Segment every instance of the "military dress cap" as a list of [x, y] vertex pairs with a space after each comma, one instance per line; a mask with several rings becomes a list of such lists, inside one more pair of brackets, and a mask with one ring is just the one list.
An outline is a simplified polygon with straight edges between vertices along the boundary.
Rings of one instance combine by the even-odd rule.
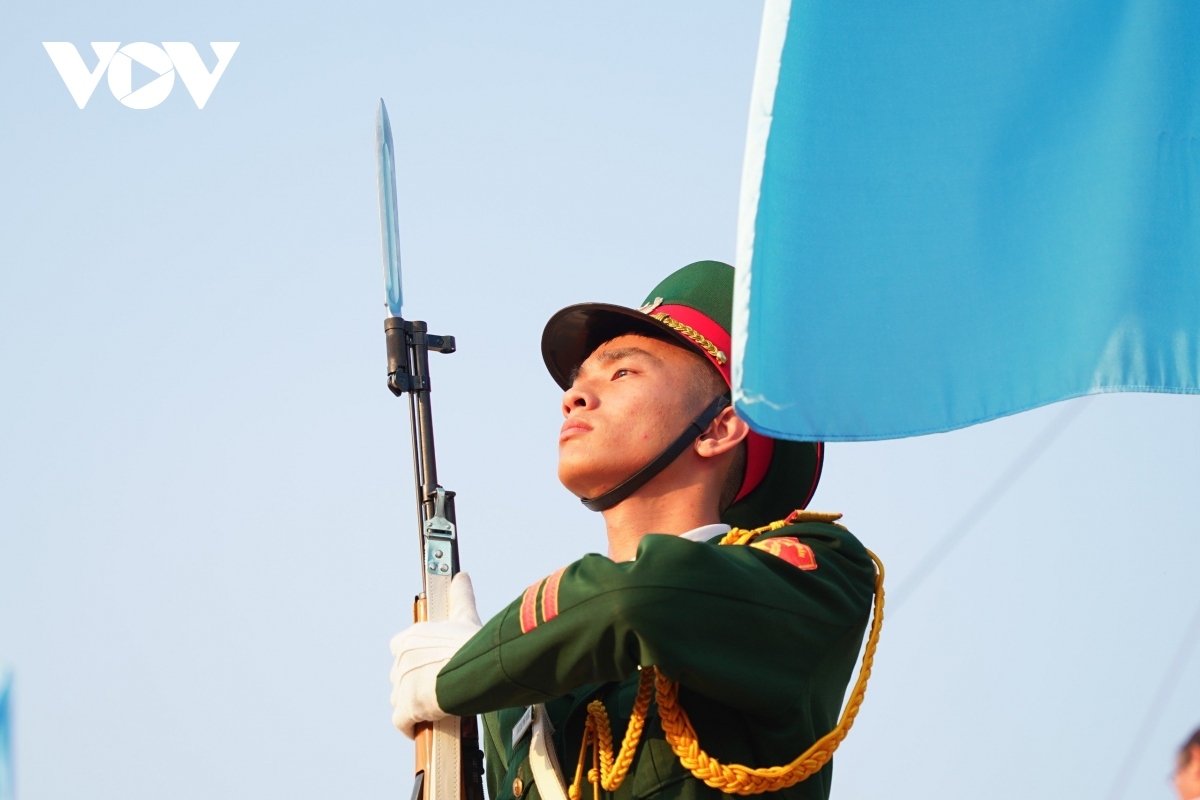
[[[563, 308], [549, 319], [542, 336], [542, 355], [552, 377], [564, 390], [569, 388], [576, 370], [598, 346], [621, 335], [639, 334], [672, 341], [704, 355], [731, 386], [731, 339], [734, 268], [718, 261], [699, 261], [677, 270], [657, 285], [638, 309], [603, 303], [584, 303]], [[823, 460], [822, 442], [797, 442], [771, 438], [752, 431], [748, 438], [745, 477], [734, 502], [722, 515], [723, 521], [736, 527], [752, 527], [787, 516], [793, 510], [806, 507], [819, 481]]]

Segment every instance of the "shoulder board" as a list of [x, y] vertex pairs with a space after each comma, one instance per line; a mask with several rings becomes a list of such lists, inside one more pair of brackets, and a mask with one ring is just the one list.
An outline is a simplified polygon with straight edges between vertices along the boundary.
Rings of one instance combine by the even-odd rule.
[[750, 543], [750, 547], [761, 550], [779, 558], [797, 568], [806, 571], [815, 570], [818, 566], [813, 549], [795, 537], [777, 536]]
[[786, 525], [799, 524], [809, 522], [834, 523], [842, 518], [843, 514], [839, 512], [823, 512], [798, 509], [789, 514], [782, 522]]

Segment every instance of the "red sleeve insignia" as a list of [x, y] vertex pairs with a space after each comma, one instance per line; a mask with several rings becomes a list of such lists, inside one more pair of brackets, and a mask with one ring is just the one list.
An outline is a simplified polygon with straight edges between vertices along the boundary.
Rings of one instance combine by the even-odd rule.
[[541, 623], [549, 622], [559, 614], [558, 598], [560, 582], [566, 567], [562, 567], [547, 578], [541, 580], [528, 587], [522, 597], [519, 613], [519, 619], [522, 633], [527, 633], [538, 627], [538, 599], [540, 594]]
[[800, 542], [798, 538], [792, 537], [778, 537], [756, 542], [752, 542], [750, 546], [780, 558], [798, 569], [808, 571], [817, 569], [817, 564], [813, 550], [808, 546]]
[[537, 627], [536, 608], [536, 600], [542, 581], [538, 581], [526, 589], [523, 595], [519, 615], [519, 619], [522, 633], [527, 633]]
[[542, 593], [542, 617], [544, 622], [549, 622], [558, 615], [559, 611], [558, 597], [560, 582], [566, 567], [562, 567], [546, 579], [544, 585]]

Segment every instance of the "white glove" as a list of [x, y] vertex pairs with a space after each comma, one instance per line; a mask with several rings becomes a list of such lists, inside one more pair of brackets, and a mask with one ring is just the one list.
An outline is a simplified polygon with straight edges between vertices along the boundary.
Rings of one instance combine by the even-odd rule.
[[465, 642], [483, 626], [478, 614], [471, 580], [464, 571], [454, 575], [449, 592], [449, 620], [434, 622], [418, 622], [395, 636], [389, 645], [395, 660], [391, 671], [393, 723], [407, 738], [414, 739], [416, 723], [437, 721], [449, 715], [438, 706], [436, 691], [436, 677], [439, 672]]

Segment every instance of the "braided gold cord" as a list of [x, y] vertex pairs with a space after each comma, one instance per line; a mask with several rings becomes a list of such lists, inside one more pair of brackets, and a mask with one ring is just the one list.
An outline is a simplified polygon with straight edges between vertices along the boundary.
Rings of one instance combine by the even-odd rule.
[[[587, 777], [598, 800], [600, 787], [610, 792], [617, 790], [626, 777], [643, 730], [650, 703], [650, 687], [654, 686], [661, 724], [666, 740], [684, 767], [705, 784], [728, 794], [754, 795], [788, 788], [809, 777], [825, 765], [848, 734], [861, 708], [872, 669], [882, 625], [885, 601], [884, 584], [885, 570], [881, 561], [871, 550], [866, 551], [876, 567], [873, 616], [857, 680], [836, 727], [790, 763], [776, 767], [754, 768], [738, 764], [723, 764], [706, 753], [700, 746], [696, 732], [686, 712], [678, 703], [679, 684], [663, 676], [655, 667], [641, 668], [638, 691], [627, 730], [619, 751], [614, 760], [610, 722], [604, 704], [597, 700], [590, 702], [575, 779], [568, 792], [570, 800], [581, 800], [583, 769], [589, 744], [593, 745], [593, 767]], [[731, 529], [719, 544], [747, 544], [759, 535], [793, 524], [810, 521], [833, 522], [842, 515], [797, 511], [787, 518], [753, 530]]]
[[719, 543], [721, 545], [736, 545], [747, 544], [755, 538], [763, 533], [770, 532], [780, 529], [788, 524], [787, 520], [780, 520], [765, 526], [751, 530], [746, 530], [737, 528], [733, 528], [725, 534]]
[[718, 364], [723, 365], [728, 361], [727, 355], [713, 344], [708, 338], [690, 326], [676, 320], [665, 313], [655, 313], [650, 316], [690, 339], [711, 355]]
[[753, 768], [738, 764], [722, 764], [701, 749], [694, 729], [686, 713], [678, 703], [678, 683], [667, 679], [656, 671], [656, 688], [660, 719], [666, 739], [685, 768], [707, 785], [729, 794], [752, 795], [788, 788], [812, 775], [828, 762], [851, 728], [860, 710], [871, 673], [883, 619], [884, 597], [883, 581], [885, 572], [882, 561], [868, 549], [868, 554], [877, 568], [874, 598], [875, 610], [858, 677], [837, 726], [787, 765], [764, 768]]
[[611, 725], [604, 703], [594, 699], [587, 707], [588, 717], [585, 727], [577, 769], [573, 783], [568, 792], [569, 800], [580, 800], [582, 796], [583, 765], [589, 745], [593, 746], [593, 767], [588, 773], [587, 778], [597, 793], [599, 786], [610, 792], [619, 788], [629, 771], [644, 728], [652, 696], [655, 670], [642, 668], [639, 679], [639, 685], [631, 715], [620, 749], [614, 757]]
[[797, 510], [784, 519], [773, 522], [765, 526], [750, 530], [733, 528], [720, 540], [719, 545], [739, 545], [748, 543], [762, 534], [775, 531], [787, 526], [809, 522], [833, 523], [842, 518], [843, 514], [835, 512], [823, 512], [803, 510]]

